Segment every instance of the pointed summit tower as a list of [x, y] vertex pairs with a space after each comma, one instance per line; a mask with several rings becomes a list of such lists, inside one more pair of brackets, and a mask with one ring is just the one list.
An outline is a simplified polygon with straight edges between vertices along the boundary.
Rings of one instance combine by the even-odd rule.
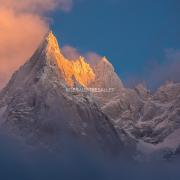
[[45, 50], [46, 54], [59, 54], [61, 53], [58, 42], [55, 36], [52, 31], [49, 31], [45, 36], [44, 40], [41, 46], [43, 46], [41, 47]]
[[[32, 59], [41, 60], [45, 62], [48, 66], [48, 63], [52, 65], [52, 64], [57, 65], [59, 64], [59, 61], [63, 61], [65, 59], [60, 50], [58, 42], [55, 36], [52, 31], [49, 31], [45, 36], [43, 40], [40, 44], [38, 48], [32, 57], [29, 61], [32, 61]], [[38, 57], [38, 59], [36, 58], [33, 57]]]
[[46, 43], [52, 46], [52, 47], [56, 47], [58, 50], [59, 46], [57, 40], [55, 36], [52, 31], [50, 31], [46, 34], [45, 39]]
[[58, 43], [55, 36], [51, 30], [47, 33], [45, 40], [46, 39], [47, 42], [51, 42], [53, 44], [58, 45]]

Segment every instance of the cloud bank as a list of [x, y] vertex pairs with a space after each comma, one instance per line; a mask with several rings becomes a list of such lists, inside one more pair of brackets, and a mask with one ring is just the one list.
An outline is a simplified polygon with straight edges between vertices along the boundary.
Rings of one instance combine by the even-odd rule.
[[10, 77], [11, 74], [32, 55], [33, 51], [35, 50], [42, 39], [44, 35], [49, 29], [49, 24], [45, 15], [47, 12], [52, 11], [57, 8], [64, 11], [70, 11], [72, 7], [72, 0], [0, 0], [0, 89], [3, 87]]

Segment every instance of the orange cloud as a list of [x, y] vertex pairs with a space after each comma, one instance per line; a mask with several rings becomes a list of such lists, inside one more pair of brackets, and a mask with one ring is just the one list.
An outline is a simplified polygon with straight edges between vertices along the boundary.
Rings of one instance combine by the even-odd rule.
[[70, 10], [72, 6], [72, 0], [0, 0], [0, 89], [3, 87], [10, 77], [12, 73], [30, 57], [42, 39], [44, 35], [48, 30], [49, 26], [47, 21], [43, 14], [47, 12], [56, 8], [66, 11]]

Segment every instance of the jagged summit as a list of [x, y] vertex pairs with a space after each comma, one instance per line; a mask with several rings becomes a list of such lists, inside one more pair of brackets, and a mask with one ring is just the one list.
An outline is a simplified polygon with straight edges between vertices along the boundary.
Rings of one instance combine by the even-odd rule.
[[57, 39], [56, 38], [53, 32], [51, 30], [47, 32], [44, 37], [43, 41], [46, 41], [46, 43], [51, 44], [58, 45]]
[[47, 34], [45, 35], [47, 40], [50, 41], [53, 39], [56, 39], [55, 35], [53, 34], [52, 30], [49, 30]]
[[107, 57], [104, 56], [98, 63], [97, 65], [100, 66], [107, 66], [114, 70], [114, 68], [112, 64], [111, 64], [107, 58]]
[[44, 39], [46, 40], [44, 40], [46, 44], [50, 51], [51, 48], [51, 50], [55, 50], [60, 51], [59, 45], [57, 40], [55, 36], [52, 31], [49, 31], [46, 35]]
[[[49, 57], [47, 56], [52, 56], [56, 55], [57, 56], [61, 56], [61, 57], [63, 56], [60, 49], [58, 42], [55, 36], [52, 31], [49, 31], [44, 37], [42, 41], [37, 50], [37, 51], [42, 53], [43, 55]], [[56, 59], [55, 57], [54, 61]]]

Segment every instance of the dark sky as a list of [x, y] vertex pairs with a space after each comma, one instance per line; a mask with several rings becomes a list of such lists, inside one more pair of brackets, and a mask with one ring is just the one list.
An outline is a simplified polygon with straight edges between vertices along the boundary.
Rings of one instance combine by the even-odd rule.
[[75, 0], [73, 9], [70, 12], [66, 13], [59, 11], [54, 12], [51, 16], [53, 20], [52, 23], [52, 28], [57, 36], [61, 47], [65, 45], [69, 45], [78, 49], [82, 54], [90, 51], [107, 57], [115, 67], [116, 71], [124, 82], [131, 85], [135, 82], [145, 81], [153, 87], [158, 85], [166, 80], [174, 80], [179, 81], [180, 55], [180, 0]]

